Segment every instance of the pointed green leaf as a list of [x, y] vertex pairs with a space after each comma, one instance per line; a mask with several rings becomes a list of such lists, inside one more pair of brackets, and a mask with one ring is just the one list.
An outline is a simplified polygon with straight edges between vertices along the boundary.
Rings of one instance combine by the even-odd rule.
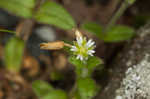
[[102, 39], [106, 42], [118, 42], [126, 40], [128, 40], [132, 37], [133, 37], [135, 33], [133, 28], [127, 26], [117, 25], [115, 26], [114, 26], [107, 31], [103, 38], [100, 39]]
[[78, 59], [74, 56], [70, 56], [69, 58], [69, 62], [76, 66], [78, 68], [83, 68], [81, 67], [85, 66], [82, 61]]
[[38, 97], [43, 97], [49, 93], [53, 90], [52, 86], [46, 82], [38, 80], [36, 82], [35, 80], [32, 84], [32, 86], [33, 90]]
[[65, 92], [61, 90], [54, 90], [50, 92], [41, 99], [68, 99], [68, 98]]
[[65, 30], [71, 29], [75, 27], [75, 23], [73, 19], [65, 9], [60, 5], [54, 2], [50, 1], [47, 0], [46, 2], [42, 4], [40, 8], [37, 12], [35, 16], [35, 19], [40, 22], [48, 24], [51, 24], [63, 29], [67, 29]]
[[27, 18], [31, 18], [32, 16], [32, 11], [35, 5], [35, 0], [0, 0], [0, 7], [6, 10], [9, 10], [7, 11], [13, 14], [17, 14], [15, 15], [21, 16]]
[[83, 29], [91, 33], [92, 33], [98, 37], [101, 36], [102, 32], [102, 28], [103, 29], [101, 25], [100, 27], [100, 25], [93, 22], [87, 22], [81, 25], [82, 30]]
[[19, 71], [21, 67], [22, 58], [24, 50], [24, 41], [23, 41], [20, 39], [16, 37], [14, 37], [10, 39], [7, 43], [5, 47], [5, 64], [7, 69], [14, 72], [19, 72]]
[[81, 79], [77, 79], [77, 90], [81, 98], [82, 99], [92, 99], [97, 93], [99, 89], [99, 88], [96, 84], [93, 79], [89, 78], [79, 78]]

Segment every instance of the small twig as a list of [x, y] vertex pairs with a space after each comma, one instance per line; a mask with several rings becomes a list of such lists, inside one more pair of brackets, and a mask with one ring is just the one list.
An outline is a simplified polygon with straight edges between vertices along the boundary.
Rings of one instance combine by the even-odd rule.
[[[23, 39], [24, 41], [28, 41], [26, 40], [28, 39], [31, 32], [32, 32], [32, 28], [33, 28], [35, 23], [32, 19], [31, 17], [31, 19], [27, 19], [23, 20], [17, 25], [16, 30], [16, 35]], [[36, 4], [33, 10], [33, 16], [35, 12], [36, 14], [36, 10], [37, 12], [39, 7], [40, 7], [41, 3], [45, 1], [46, 0], [37, 0]]]
[[21, 21], [16, 28], [16, 35], [21, 38], [25, 41], [27, 41], [27, 40], [29, 36], [32, 31], [32, 29], [35, 23], [32, 19], [26, 19], [22, 21]]

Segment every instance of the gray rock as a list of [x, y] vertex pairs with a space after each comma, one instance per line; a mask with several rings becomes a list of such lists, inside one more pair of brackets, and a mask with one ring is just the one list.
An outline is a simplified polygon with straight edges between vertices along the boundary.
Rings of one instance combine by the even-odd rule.
[[130, 42], [127, 45], [122, 53], [120, 53], [112, 64], [113, 68], [112, 69], [111, 78], [109, 83], [98, 97], [98, 99], [150, 99], [150, 24], [148, 24], [137, 32], [137, 36]]

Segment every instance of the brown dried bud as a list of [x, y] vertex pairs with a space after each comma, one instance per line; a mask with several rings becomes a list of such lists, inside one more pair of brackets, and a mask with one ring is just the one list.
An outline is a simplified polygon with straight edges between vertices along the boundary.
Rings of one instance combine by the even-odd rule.
[[62, 49], [65, 45], [66, 44], [62, 41], [58, 41], [54, 42], [50, 42], [46, 43], [41, 43], [40, 46], [41, 49], [50, 50], [57, 50]]
[[75, 34], [77, 38], [82, 37], [82, 35], [80, 31], [78, 29], [77, 31], [76, 29]]

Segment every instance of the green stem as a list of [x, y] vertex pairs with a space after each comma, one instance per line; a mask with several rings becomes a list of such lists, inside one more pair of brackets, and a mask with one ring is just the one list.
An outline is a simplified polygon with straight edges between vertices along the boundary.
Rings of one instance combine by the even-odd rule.
[[69, 99], [73, 99], [75, 94], [77, 90], [77, 85], [75, 81], [75, 84], [69, 94]]
[[16, 32], [14, 31], [6, 30], [4, 29], [0, 29], [0, 32], [4, 32], [16, 34]]
[[[88, 68], [87, 70], [86, 65], [84, 66], [85, 68], [82, 68], [81, 75], [77, 75], [77, 78], [75, 79], [84, 78], [88, 76]], [[69, 94], [69, 99], [74, 99], [74, 96], [77, 90], [77, 83], [76, 81], [72, 89]]]
[[107, 26], [106, 27], [105, 31], [106, 31], [111, 28], [111, 27], [115, 25], [116, 21], [121, 17], [119, 16], [122, 16], [124, 12], [128, 7], [129, 5], [126, 1], [126, 0], [122, 3], [122, 5], [121, 6], [115, 14], [111, 19]]

